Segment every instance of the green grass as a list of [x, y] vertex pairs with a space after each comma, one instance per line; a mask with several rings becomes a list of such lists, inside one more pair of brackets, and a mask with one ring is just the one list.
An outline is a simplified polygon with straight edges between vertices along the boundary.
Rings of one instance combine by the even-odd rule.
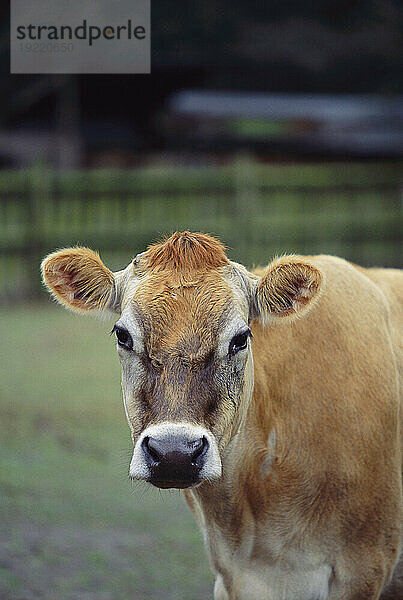
[[156, 599], [195, 600], [211, 597], [212, 580], [199, 531], [180, 493], [158, 491], [145, 486], [134, 486], [126, 479], [131, 445], [120, 396], [120, 372], [113, 341], [108, 335], [111, 324], [73, 315], [51, 304], [3, 310], [0, 314], [1, 355], [0, 388], [0, 598], [14, 600], [42, 599], [51, 600], [152, 600]]

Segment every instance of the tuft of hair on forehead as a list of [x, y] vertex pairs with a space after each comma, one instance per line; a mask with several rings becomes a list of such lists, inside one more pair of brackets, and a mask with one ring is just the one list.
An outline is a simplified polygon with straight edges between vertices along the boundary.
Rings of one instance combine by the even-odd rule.
[[159, 243], [149, 246], [147, 250], [141, 258], [145, 260], [146, 268], [153, 271], [184, 271], [189, 272], [213, 269], [227, 265], [230, 262], [225, 253], [225, 248], [223, 244], [215, 238], [207, 234], [201, 233], [192, 233], [188, 231], [176, 232]]

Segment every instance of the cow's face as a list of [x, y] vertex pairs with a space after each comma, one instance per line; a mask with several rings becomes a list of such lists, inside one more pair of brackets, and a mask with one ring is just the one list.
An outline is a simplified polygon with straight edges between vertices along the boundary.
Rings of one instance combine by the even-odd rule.
[[96, 310], [103, 306], [118, 311], [120, 315], [113, 328], [122, 370], [122, 385], [125, 409], [134, 444], [134, 451], [130, 466], [130, 476], [164, 488], [172, 487], [183, 488], [219, 478], [222, 471], [222, 458], [229, 442], [244, 424], [253, 389], [253, 366], [250, 323], [255, 318], [271, 321], [289, 319], [306, 308], [319, 293], [321, 275], [313, 266], [296, 257], [287, 257], [274, 262], [262, 279], [227, 259], [221, 244], [208, 236], [186, 233], [177, 234], [138, 257], [123, 271], [113, 274], [104, 266], [97, 255], [85, 249], [69, 249], [51, 255], [42, 263], [45, 282], [57, 298], [69, 307], [79, 311]]
[[122, 368], [122, 385], [127, 417], [132, 430], [135, 447], [130, 469], [130, 476], [144, 478], [161, 487], [183, 487], [221, 476], [220, 455], [238, 426], [247, 406], [252, 391], [253, 375], [248, 309], [245, 301], [240, 302], [235, 291], [224, 277], [225, 267], [219, 271], [205, 273], [197, 280], [172, 283], [165, 273], [146, 275], [128, 301], [114, 328], [117, 339], [117, 348]]

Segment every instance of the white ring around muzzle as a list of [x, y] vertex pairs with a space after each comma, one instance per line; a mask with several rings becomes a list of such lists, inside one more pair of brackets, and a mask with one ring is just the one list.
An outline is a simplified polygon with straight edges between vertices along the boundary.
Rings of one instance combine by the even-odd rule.
[[200, 480], [210, 480], [217, 479], [221, 476], [222, 470], [221, 460], [216, 442], [212, 434], [204, 428], [200, 427], [184, 422], [176, 423], [168, 422], [164, 422], [157, 425], [153, 425], [145, 429], [141, 434], [136, 442], [134, 449], [129, 471], [130, 477], [134, 479], [148, 480], [151, 475], [149, 467], [147, 464], [142, 447], [142, 443], [145, 437], [149, 437], [158, 440], [175, 439], [175, 437], [181, 437], [191, 442], [204, 437], [208, 440], [208, 448], [205, 457], [204, 463], [199, 475]]

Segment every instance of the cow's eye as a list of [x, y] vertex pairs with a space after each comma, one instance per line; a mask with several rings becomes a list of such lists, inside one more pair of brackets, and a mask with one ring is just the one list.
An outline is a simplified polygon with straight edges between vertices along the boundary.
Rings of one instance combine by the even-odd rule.
[[252, 335], [250, 329], [245, 330], [245, 331], [234, 336], [230, 343], [229, 348], [229, 355], [233, 356], [234, 355], [241, 350], [246, 349], [247, 345], [248, 338]]
[[111, 332], [115, 332], [118, 344], [120, 346], [128, 350], [132, 350], [133, 348], [133, 341], [131, 336], [127, 330], [117, 326], [115, 326]]

